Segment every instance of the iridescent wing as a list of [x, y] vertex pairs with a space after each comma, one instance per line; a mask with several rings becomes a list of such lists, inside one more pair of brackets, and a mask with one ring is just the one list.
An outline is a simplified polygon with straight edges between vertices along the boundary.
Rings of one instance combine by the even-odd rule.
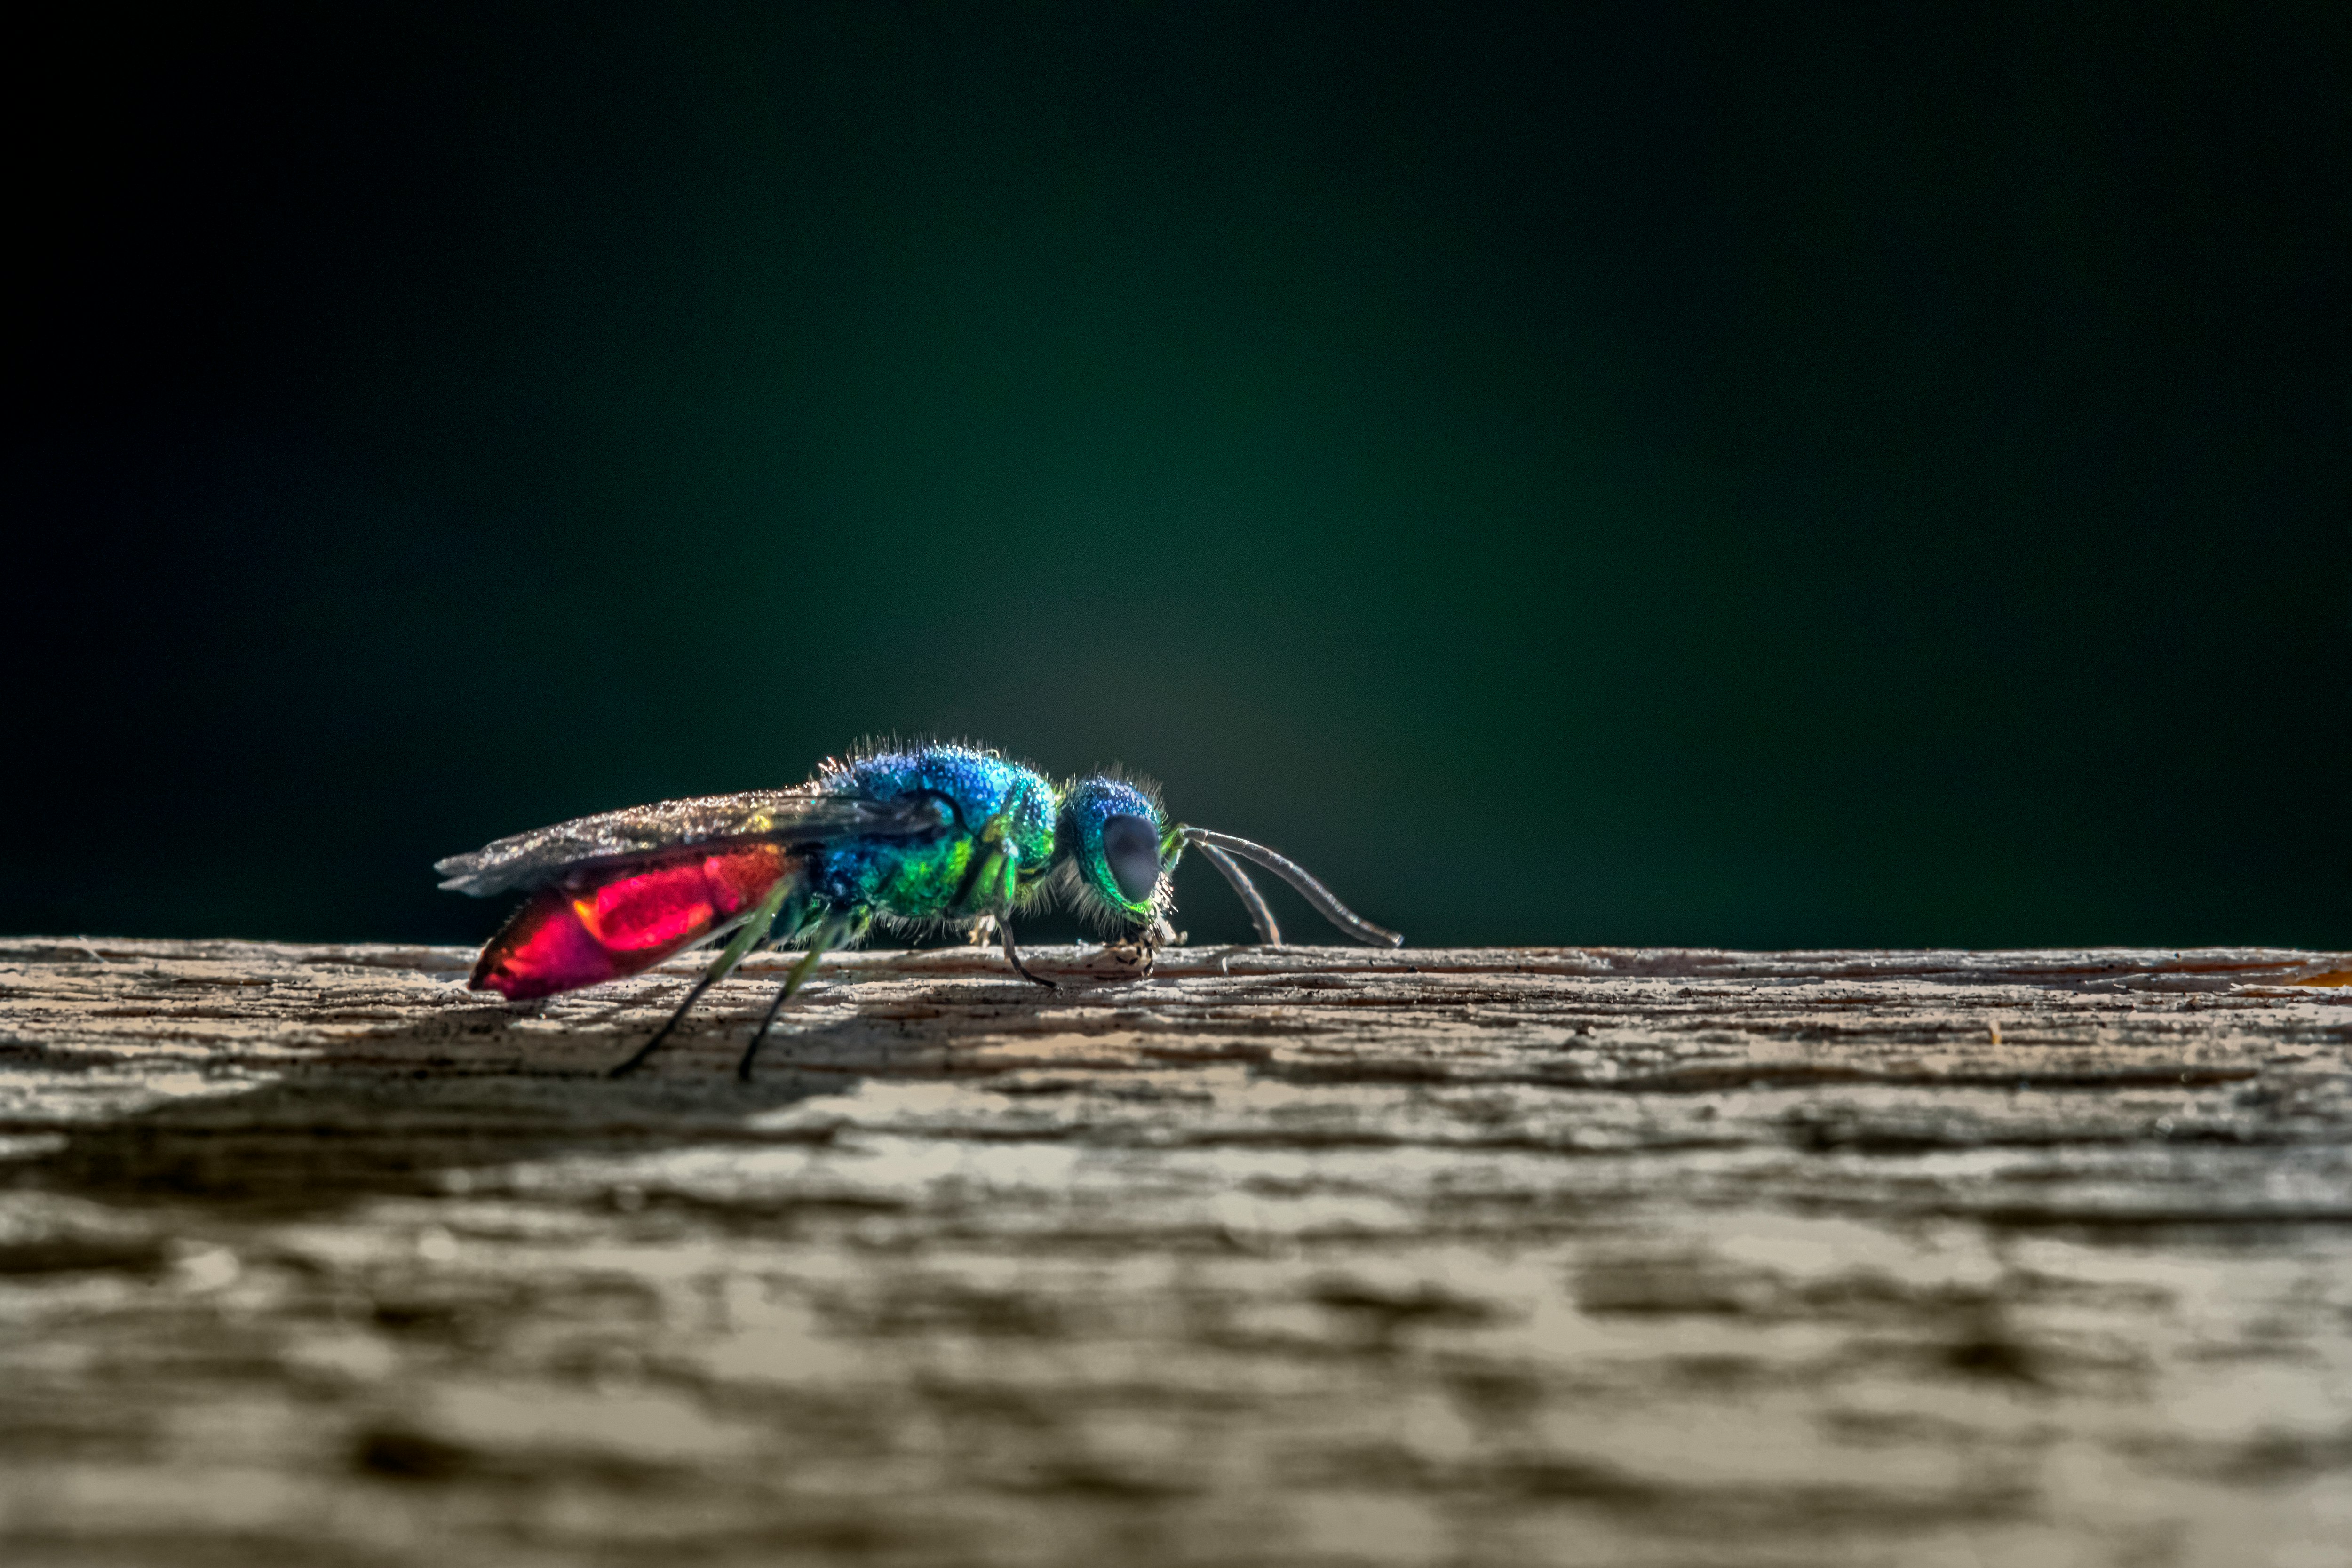
[[502, 838], [471, 853], [437, 861], [443, 889], [481, 897], [544, 885], [588, 864], [622, 862], [651, 853], [702, 844], [763, 841], [795, 845], [819, 843], [856, 837], [916, 837], [938, 831], [953, 821], [943, 803], [929, 795], [881, 802], [848, 795], [815, 793], [805, 788], [697, 797], [604, 813]]

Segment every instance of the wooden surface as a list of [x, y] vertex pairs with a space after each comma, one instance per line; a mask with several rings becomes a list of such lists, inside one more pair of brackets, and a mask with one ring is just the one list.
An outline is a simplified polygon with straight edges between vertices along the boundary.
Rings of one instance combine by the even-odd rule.
[[977, 952], [851, 955], [813, 984], [749, 1088], [728, 1072], [782, 963], [756, 961], [639, 1080], [603, 1080], [684, 984], [685, 968], [523, 1011], [466, 992], [458, 951], [18, 940], [0, 943], [0, 1561], [41, 1563], [906, 1563], [2340, 1564], [2352, 1550], [2352, 957], [2268, 952], [1747, 954], [1591, 951], [1178, 950], [1145, 982], [1066, 948], [1036, 955], [1068, 987], [1047, 997]]

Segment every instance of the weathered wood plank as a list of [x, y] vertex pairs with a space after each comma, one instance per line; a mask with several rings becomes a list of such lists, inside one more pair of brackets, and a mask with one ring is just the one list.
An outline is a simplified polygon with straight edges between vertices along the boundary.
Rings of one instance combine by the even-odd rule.
[[686, 967], [524, 1011], [465, 992], [455, 950], [24, 940], [0, 943], [0, 1554], [14, 1563], [2317, 1563], [2352, 1561], [2352, 957], [2272, 952], [1760, 954], [1561, 950], [1186, 950], [1139, 981], [1100, 952], [1040, 952], [1065, 991], [1044, 996], [980, 952], [851, 954], [809, 989], [755, 1084], [729, 1072], [782, 965], [755, 961], [640, 1080], [603, 1080], [683, 987]]

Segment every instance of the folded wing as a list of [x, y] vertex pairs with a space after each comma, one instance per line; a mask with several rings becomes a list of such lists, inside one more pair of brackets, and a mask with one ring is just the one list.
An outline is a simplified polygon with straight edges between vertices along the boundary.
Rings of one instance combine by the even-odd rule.
[[639, 858], [697, 846], [765, 843], [789, 847], [815, 844], [856, 837], [919, 837], [941, 830], [953, 823], [949, 808], [935, 795], [921, 795], [886, 801], [800, 788], [690, 798], [604, 813], [502, 838], [471, 853], [437, 861], [443, 889], [478, 896], [542, 887], [579, 872], [609, 867], [616, 871]]

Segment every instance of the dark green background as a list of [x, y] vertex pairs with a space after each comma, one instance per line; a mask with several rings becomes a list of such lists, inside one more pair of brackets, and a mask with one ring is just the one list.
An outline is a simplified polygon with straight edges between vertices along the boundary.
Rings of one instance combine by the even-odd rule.
[[[2347, 9], [2164, 5], [1717, 9], [1097, 5], [300, 9], [170, 22], [105, 9], [25, 48], [16, 134], [32, 279], [11, 298], [12, 752], [0, 930], [473, 941], [499, 911], [433, 890], [430, 859], [551, 818], [654, 798], [787, 783], [868, 731], [978, 737], [1060, 773], [1118, 759], [1160, 778], [1179, 816], [1281, 846], [1414, 942], [1792, 944], [2352, 943], [2352, 514]], [[1190, 871], [1183, 916], [1197, 939], [1246, 931], [1224, 890]]]

